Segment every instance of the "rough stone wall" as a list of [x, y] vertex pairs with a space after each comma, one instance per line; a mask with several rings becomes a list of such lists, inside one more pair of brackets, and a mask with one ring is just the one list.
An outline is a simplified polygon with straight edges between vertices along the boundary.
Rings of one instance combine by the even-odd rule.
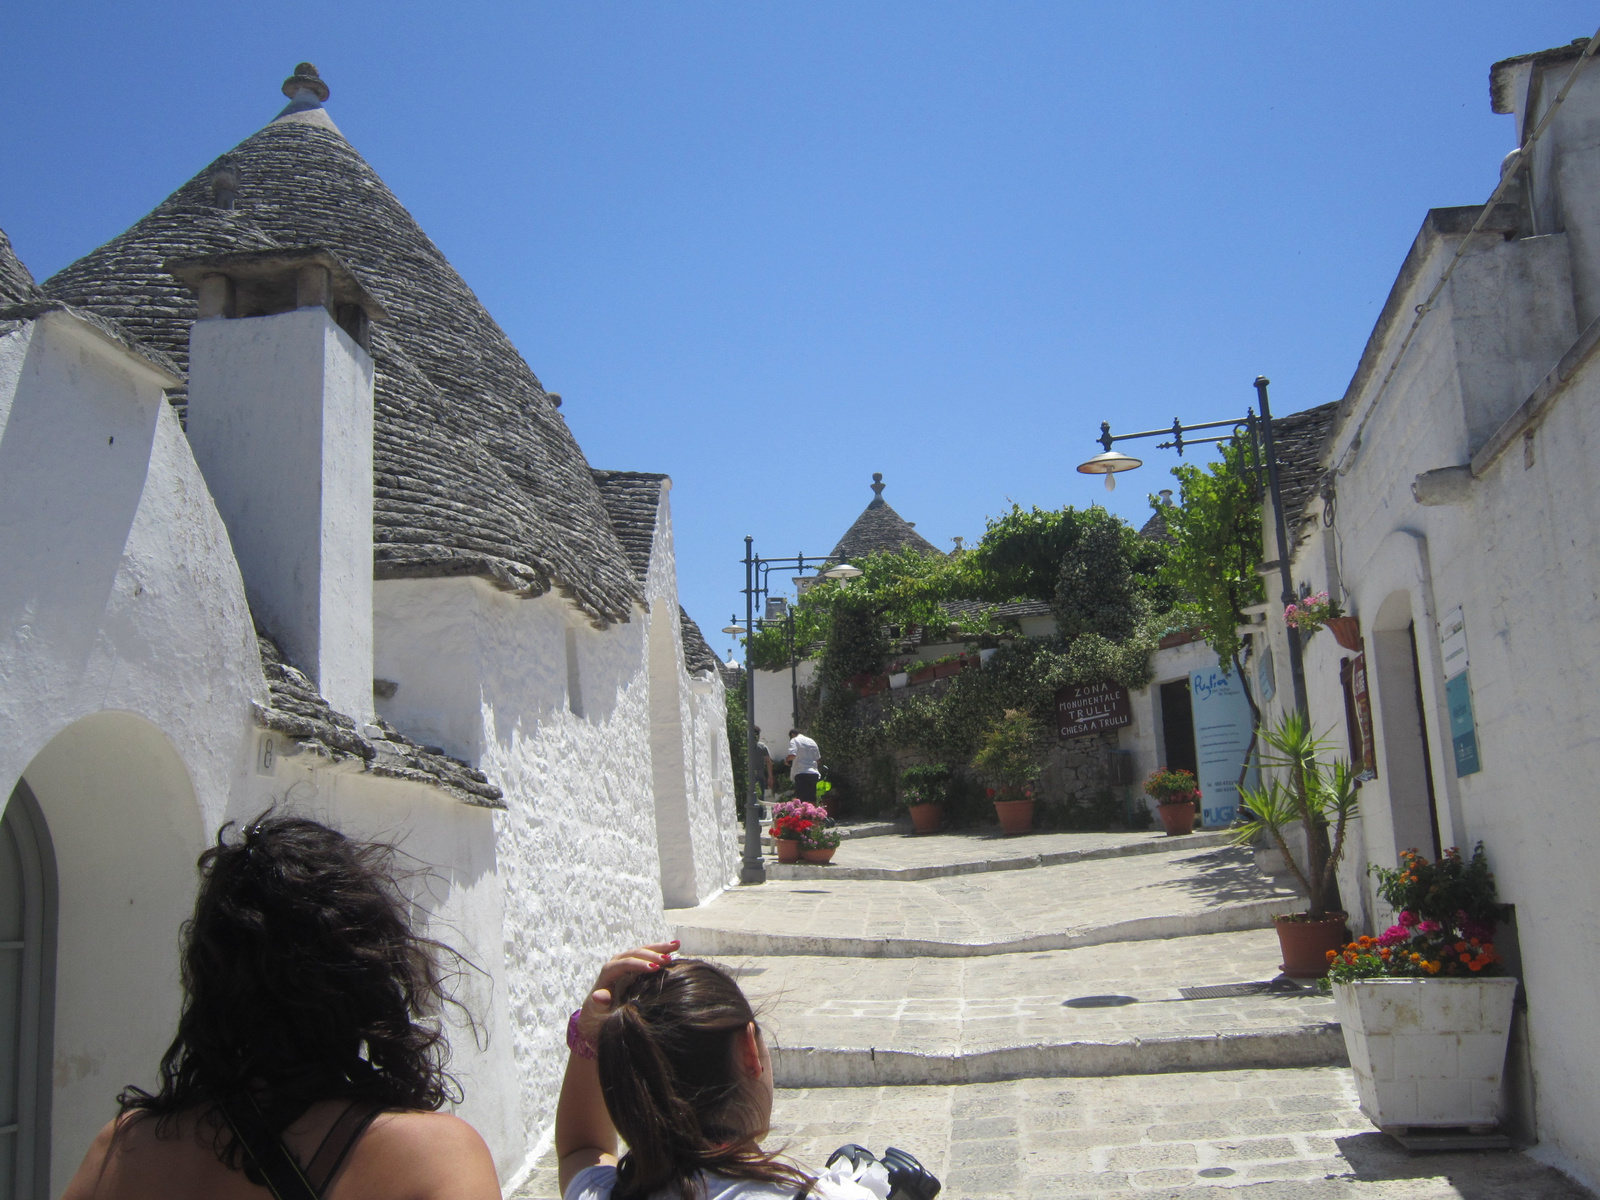
[[[666, 934], [656, 847], [651, 775], [647, 622], [639, 611], [633, 620], [599, 632], [570, 604], [552, 595], [520, 600], [475, 579], [379, 580], [375, 593], [377, 673], [398, 685], [393, 697], [380, 701], [380, 713], [424, 742], [430, 722], [447, 750], [476, 764], [504, 792], [505, 812], [495, 815], [496, 869], [504, 893], [506, 982], [523, 1117], [536, 1153], [548, 1137], [565, 1054], [563, 1025], [605, 958], [618, 949]], [[470, 700], [471, 731], [451, 706]]]

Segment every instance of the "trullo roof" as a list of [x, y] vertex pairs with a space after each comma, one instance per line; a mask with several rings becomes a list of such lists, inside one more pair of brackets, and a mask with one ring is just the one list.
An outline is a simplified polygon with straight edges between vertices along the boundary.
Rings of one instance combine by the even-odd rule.
[[376, 368], [374, 537], [377, 578], [477, 574], [533, 596], [557, 588], [600, 624], [626, 619], [641, 590], [611, 523], [583, 454], [537, 377], [456, 271], [304, 87], [308, 63], [291, 80], [302, 85], [279, 117], [196, 175], [129, 230], [44, 282], [47, 294], [117, 320], [138, 339], [167, 352], [186, 369], [189, 327], [197, 312], [191, 294], [161, 268], [166, 260], [243, 250], [319, 246], [335, 252], [389, 311], [392, 320], [373, 329], [372, 350]]

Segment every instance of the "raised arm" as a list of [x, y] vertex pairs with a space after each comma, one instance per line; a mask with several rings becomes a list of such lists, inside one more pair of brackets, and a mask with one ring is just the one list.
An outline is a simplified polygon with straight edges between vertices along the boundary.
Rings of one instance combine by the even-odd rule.
[[[595, 1059], [570, 1051], [556, 1112], [555, 1146], [559, 1167], [559, 1183], [563, 1196], [573, 1177], [589, 1166], [616, 1161], [618, 1138], [603, 1098]], [[678, 941], [641, 946], [614, 957], [602, 968], [581, 1009], [578, 1024], [578, 1037], [591, 1048], [594, 1044], [601, 1024], [609, 1011], [616, 988], [630, 976], [659, 969], [678, 947]]]

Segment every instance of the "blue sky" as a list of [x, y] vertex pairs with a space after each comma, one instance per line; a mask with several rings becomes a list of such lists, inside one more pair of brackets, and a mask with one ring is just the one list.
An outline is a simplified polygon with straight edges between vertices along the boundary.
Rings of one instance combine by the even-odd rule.
[[1119, 430], [1231, 417], [1253, 402], [1252, 378], [1267, 373], [1281, 413], [1339, 397], [1426, 208], [1483, 201], [1513, 140], [1511, 119], [1489, 113], [1486, 72], [1493, 61], [1593, 33], [1597, 10], [1577, 3], [1236, 4], [918, 3], [304, 3], [13, 4], [0, 19], [6, 122], [0, 126], [0, 222], [39, 278], [125, 229], [197, 169], [268, 121], [283, 102], [277, 87], [297, 59], [314, 60], [332, 87], [332, 115], [466, 278], [553, 391], [593, 466], [670, 472], [682, 595], [720, 653], [732, 643], [717, 631], [740, 601], [742, 536], [768, 554], [825, 554], [868, 500], [871, 472], [885, 473], [888, 500], [937, 545], [973, 538], [1012, 501], [1045, 507], [1102, 502], [1137, 523], [1172, 459], [1152, 449], [1112, 496], [1076, 471], [1103, 419]]

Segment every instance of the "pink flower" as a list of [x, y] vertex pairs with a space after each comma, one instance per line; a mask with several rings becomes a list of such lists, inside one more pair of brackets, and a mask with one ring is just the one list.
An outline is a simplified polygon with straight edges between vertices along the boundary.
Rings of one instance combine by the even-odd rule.
[[1408, 927], [1402, 924], [1396, 924], [1383, 932], [1378, 939], [1378, 945], [1383, 946], [1391, 946], [1409, 939], [1410, 931]]
[[1419, 918], [1415, 913], [1408, 911], [1402, 911], [1398, 916], [1398, 922], [1400, 926], [1409, 927], [1417, 926]]
[[1418, 926], [1418, 932], [1425, 934], [1430, 934], [1439, 932], [1442, 927], [1440, 923], [1432, 920], [1423, 920]]

